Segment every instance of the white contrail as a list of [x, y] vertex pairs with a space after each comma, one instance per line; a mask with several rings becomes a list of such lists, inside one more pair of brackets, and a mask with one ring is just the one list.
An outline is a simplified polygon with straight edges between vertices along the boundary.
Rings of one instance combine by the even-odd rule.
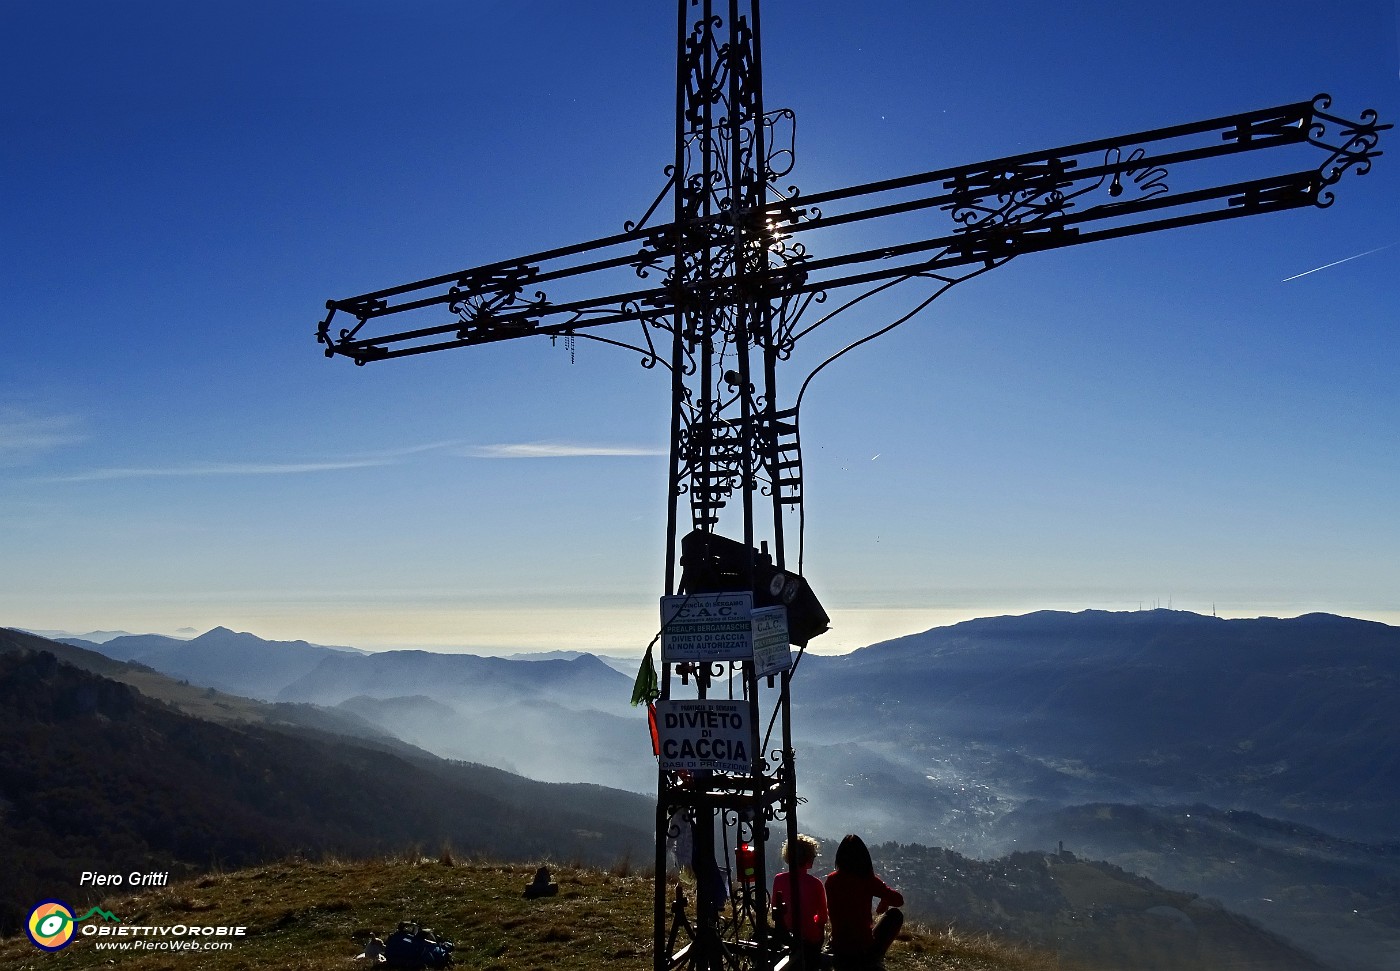
[[[381, 467], [399, 464], [399, 460], [416, 454], [459, 447], [458, 441], [441, 441], [417, 445], [411, 445], [346, 459], [296, 462], [237, 462], [215, 463], [210, 462], [146, 467], [108, 467], [50, 477], [40, 480], [46, 482], [84, 482], [147, 478], [251, 476], [287, 475]], [[4, 424], [0, 421], [0, 458], [9, 442]]]
[[39, 481], [51, 483], [68, 482], [74, 483], [146, 478], [207, 477], [285, 475], [379, 467], [393, 464], [387, 459], [366, 459], [360, 460], [293, 463], [212, 463], [181, 466], [157, 467], [123, 467], [103, 468], [46, 478]]
[[662, 456], [668, 454], [665, 450], [641, 446], [617, 446], [548, 442], [496, 444], [469, 447], [462, 453], [469, 457], [497, 459], [595, 457], [619, 457]]
[[1392, 247], [1396, 243], [1393, 243], [1351, 256], [1326, 264], [1283, 279], [1281, 282], [1288, 282], [1334, 266], [1376, 253]]

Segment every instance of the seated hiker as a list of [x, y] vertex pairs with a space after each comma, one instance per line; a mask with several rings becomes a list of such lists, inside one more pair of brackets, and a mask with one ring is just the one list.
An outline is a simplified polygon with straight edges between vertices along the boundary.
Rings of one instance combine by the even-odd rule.
[[385, 943], [384, 955], [389, 966], [397, 968], [421, 966], [420, 955], [420, 947], [415, 938], [420, 930], [417, 925], [407, 921], [401, 921], [394, 932], [389, 935]]
[[772, 894], [774, 921], [778, 928], [780, 940], [791, 940], [794, 914], [800, 914], [800, 943], [803, 950], [803, 966], [811, 971], [819, 966], [827, 919], [827, 898], [822, 882], [809, 872], [820, 850], [818, 842], [810, 836], [799, 834], [794, 842], [784, 842], [782, 849], [782, 860], [798, 871], [794, 896], [792, 873], [788, 870], [779, 871], [774, 878]]
[[[848, 834], [841, 841], [834, 859], [835, 870], [826, 878], [825, 889], [831, 928], [830, 950], [837, 968], [866, 969], [880, 966], [884, 956], [903, 924], [903, 914], [898, 908], [904, 904], [904, 898], [875, 874], [869, 850], [859, 836]], [[879, 900], [875, 911], [880, 917], [872, 923], [871, 899]]]

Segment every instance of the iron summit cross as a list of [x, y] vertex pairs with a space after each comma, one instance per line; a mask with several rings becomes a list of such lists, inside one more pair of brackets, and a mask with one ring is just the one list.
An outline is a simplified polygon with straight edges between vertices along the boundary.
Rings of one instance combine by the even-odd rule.
[[[807, 382], [836, 358], [907, 321], [952, 286], [1023, 254], [1269, 212], [1331, 205], [1331, 187], [1349, 170], [1368, 172], [1384, 126], [1369, 109], [1355, 122], [1330, 114], [1327, 97], [803, 196], [778, 184], [794, 162], [793, 112], [765, 109], [762, 94], [760, 0], [678, 0], [675, 144], [665, 186], [642, 218], [615, 234], [329, 302], [316, 336], [328, 357], [347, 357], [357, 364], [528, 337], [586, 339], [637, 351], [644, 368], [669, 374], [671, 402], [663, 629], [723, 611], [744, 612], [741, 626], [778, 608], [788, 641], [756, 662], [753, 646], [662, 644], [662, 675], [649, 699], [659, 753], [653, 955], [655, 969], [802, 966], [801, 949], [777, 940], [768, 922], [766, 840], [769, 822], [783, 821], [790, 839], [798, 830], [788, 685], [803, 647], [827, 627], [827, 616], [801, 576], [802, 459], [798, 413]], [[777, 374], [804, 336], [895, 285], [919, 291], [914, 310], [858, 338], [810, 369], [793, 397], [780, 397]], [[818, 256], [821, 232], [857, 222], [889, 239], [876, 248]], [[674, 903], [667, 898], [667, 837], [690, 847], [678, 862], [695, 870], [693, 922], [679, 883]], [[698, 747], [700, 718], [724, 719], [726, 743]], [[772, 712], [765, 725], [758, 700], [765, 683]], [[799, 522], [796, 544], [784, 532], [790, 516]], [[1274, 171], [1261, 173], [1265, 159], [1279, 159]], [[775, 722], [782, 741], [770, 748]]]

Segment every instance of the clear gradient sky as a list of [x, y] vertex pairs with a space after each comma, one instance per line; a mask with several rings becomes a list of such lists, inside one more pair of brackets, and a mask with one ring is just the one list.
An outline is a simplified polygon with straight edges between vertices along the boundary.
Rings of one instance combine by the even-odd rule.
[[[575, 357], [541, 339], [357, 367], [323, 358], [312, 336], [326, 300], [616, 231], [651, 203], [673, 150], [673, 2], [216, 0], [117, 3], [9, 0], [0, 7], [0, 246], [0, 626], [166, 632], [222, 625], [271, 637], [380, 648], [639, 651], [654, 633], [663, 562], [666, 380], [625, 352], [581, 343]], [[1025, 257], [948, 293], [921, 318], [824, 372], [806, 399], [807, 574], [837, 625], [813, 649], [835, 651], [973, 616], [1032, 610], [1168, 606], [1237, 617], [1327, 611], [1400, 623], [1400, 138], [1392, 131], [1372, 174], [1343, 181], [1333, 206]], [[966, 4], [765, 0], [766, 102], [797, 110], [797, 165], [788, 180], [807, 192], [1330, 94], [1338, 114], [1400, 120], [1399, 12], [1394, 0]]]

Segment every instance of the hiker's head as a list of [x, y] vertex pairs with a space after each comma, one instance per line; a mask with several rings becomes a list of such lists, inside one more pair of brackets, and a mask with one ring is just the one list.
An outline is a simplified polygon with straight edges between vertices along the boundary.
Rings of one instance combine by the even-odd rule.
[[847, 834], [840, 843], [835, 855], [834, 864], [837, 871], [857, 876], [873, 876], [873, 863], [868, 848], [861, 838], [854, 834]]
[[817, 840], [805, 834], [798, 834], [795, 841], [785, 841], [782, 847], [782, 861], [800, 867], [811, 867], [820, 851], [820, 846]]

